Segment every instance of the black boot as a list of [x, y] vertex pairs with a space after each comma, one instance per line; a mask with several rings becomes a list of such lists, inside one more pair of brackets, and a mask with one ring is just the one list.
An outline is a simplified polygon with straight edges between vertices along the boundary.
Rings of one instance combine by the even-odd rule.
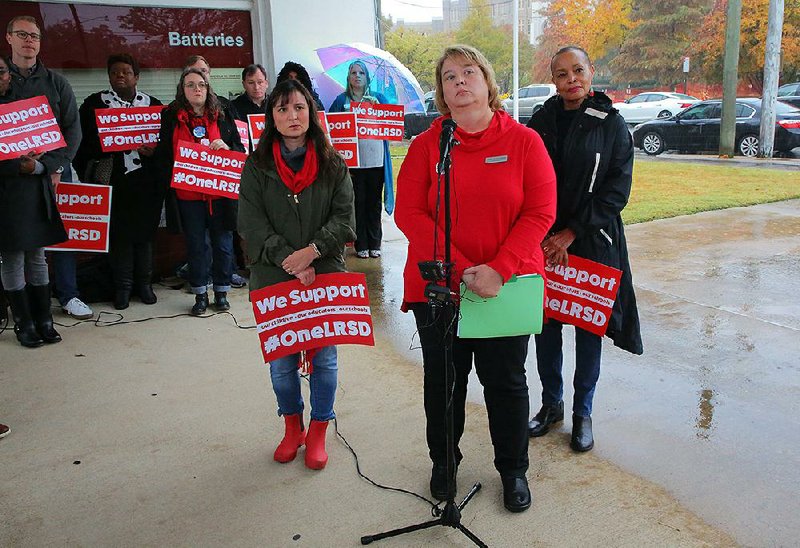
[[537, 437], [545, 435], [549, 430], [550, 426], [555, 423], [562, 421], [564, 416], [564, 406], [563, 401], [559, 401], [557, 405], [549, 405], [543, 404], [540, 410], [529, 423], [529, 435], [532, 437]]
[[516, 513], [526, 511], [531, 505], [531, 495], [528, 484], [527, 479], [523, 477], [501, 476], [503, 491], [504, 506], [508, 511]]
[[112, 270], [112, 275], [115, 287], [114, 306], [115, 310], [123, 310], [129, 307], [130, 300], [133, 283], [133, 271], [134, 265], [133, 244], [118, 240], [111, 241], [110, 253], [109, 257]]
[[9, 320], [8, 311], [8, 303], [7, 299], [4, 291], [1, 284], [0, 287], [0, 325], [5, 326]]
[[573, 422], [570, 446], [574, 451], [581, 452], [586, 452], [592, 450], [594, 443], [592, 428], [592, 421], [590, 416], [584, 417], [573, 414], [572, 418]]
[[191, 310], [191, 314], [198, 316], [205, 314], [207, 310], [209, 303], [208, 292], [204, 293], [195, 295], [195, 304]]
[[142, 303], [147, 305], [151, 305], [157, 303], [157, 297], [152, 288], [152, 270], [153, 266], [152, 243], [148, 242], [146, 243], [136, 244], [134, 248], [135, 257], [134, 278], [134, 288]]
[[58, 332], [53, 328], [53, 320], [51, 310], [51, 296], [49, 284], [47, 285], [35, 286], [27, 285], [31, 314], [33, 319], [38, 333], [45, 342], [49, 344], [61, 342], [62, 338]]
[[119, 287], [115, 290], [114, 305], [115, 310], [123, 310], [128, 308], [130, 301], [131, 291], [130, 287]]
[[[440, 501], [443, 501], [447, 499], [447, 477], [446, 464], [438, 464], [434, 463], [432, 469], [431, 477], [429, 486], [431, 494], [434, 498]], [[457, 490], [457, 465], [454, 476], [454, 495]]]
[[215, 291], [214, 294], [215, 299], [214, 302], [214, 307], [218, 312], [230, 310], [230, 305], [227, 299], [227, 292], [219, 292]]
[[147, 305], [151, 305], [157, 303], [157, 297], [153, 290], [152, 285], [148, 283], [149, 284], [137, 285], [136, 291], [142, 303]]
[[15, 322], [14, 331], [18, 340], [23, 346], [33, 348], [44, 345], [44, 341], [36, 330], [35, 324], [32, 318], [29, 304], [28, 295], [25, 289], [14, 291], [7, 291], [6, 293], [11, 305], [14, 322]]

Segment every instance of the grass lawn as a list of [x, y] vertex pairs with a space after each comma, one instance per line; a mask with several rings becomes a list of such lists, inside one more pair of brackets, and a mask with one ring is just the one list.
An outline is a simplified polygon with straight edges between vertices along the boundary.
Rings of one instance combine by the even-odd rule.
[[[800, 172], [759, 168], [660, 161], [643, 161], [634, 163], [634, 182], [629, 203], [623, 212], [624, 222], [630, 224], [706, 211], [771, 202], [800, 197]], [[392, 145], [391, 150], [395, 180], [407, 150], [407, 143]]]

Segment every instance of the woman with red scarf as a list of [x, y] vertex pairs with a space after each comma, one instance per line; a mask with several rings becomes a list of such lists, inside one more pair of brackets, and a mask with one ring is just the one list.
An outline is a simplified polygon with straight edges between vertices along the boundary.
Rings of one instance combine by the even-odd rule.
[[[195, 296], [195, 303], [191, 310], [192, 315], [203, 315], [209, 306], [207, 286], [210, 271], [215, 296], [214, 307], [218, 312], [230, 309], [227, 293], [231, 287], [233, 243], [233, 231], [236, 227], [236, 204], [234, 200], [191, 191], [175, 189], [168, 194], [166, 208], [168, 226], [177, 231], [183, 230], [186, 238], [191, 291]], [[164, 187], [169, 188], [175, 154], [180, 141], [201, 144], [213, 150], [223, 149], [244, 152], [232, 113], [224, 108], [212, 90], [206, 75], [198, 69], [190, 68], [184, 71], [178, 84], [176, 98], [163, 112], [160, 133], [160, 140], [155, 155]], [[212, 261], [209, 265], [206, 237], [206, 229], [210, 235]]]
[[[251, 275], [250, 291], [297, 278], [304, 285], [310, 285], [318, 274], [345, 271], [344, 245], [355, 237], [354, 226], [353, 186], [346, 165], [327, 140], [319, 121], [314, 100], [305, 87], [294, 79], [278, 84], [267, 100], [266, 125], [256, 150], [246, 162], [241, 180], [239, 206], [239, 232], [246, 243]], [[328, 459], [325, 447], [327, 423], [335, 417], [333, 407], [337, 382], [337, 355], [335, 346], [316, 348], [312, 356], [291, 355], [270, 362], [270, 374], [278, 405], [278, 414], [284, 417], [285, 434], [274, 454], [275, 461], [292, 462], [300, 445], [306, 444], [305, 465], [312, 469], [324, 469]], [[311, 420], [307, 434], [303, 422], [303, 402], [298, 368], [301, 362], [310, 362]]]

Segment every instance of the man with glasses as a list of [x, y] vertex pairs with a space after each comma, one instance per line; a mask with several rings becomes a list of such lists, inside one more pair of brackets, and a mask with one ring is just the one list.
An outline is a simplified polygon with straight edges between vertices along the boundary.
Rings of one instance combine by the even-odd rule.
[[[61, 181], [71, 181], [71, 164], [81, 140], [81, 131], [76, 101], [72, 88], [64, 76], [46, 68], [38, 58], [42, 37], [42, 31], [36, 19], [30, 16], [17, 16], [8, 23], [6, 37], [12, 52], [9, 63], [12, 78], [11, 89], [20, 100], [45, 95], [66, 143], [66, 147], [47, 152], [39, 159], [55, 186]], [[55, 274], [56, 294], [65, 313], [79, 319], [92, 318], [93, 311], [79, 299], [76, 276], [76, 260], [74, 252], [56, 252], [51, 255]]]

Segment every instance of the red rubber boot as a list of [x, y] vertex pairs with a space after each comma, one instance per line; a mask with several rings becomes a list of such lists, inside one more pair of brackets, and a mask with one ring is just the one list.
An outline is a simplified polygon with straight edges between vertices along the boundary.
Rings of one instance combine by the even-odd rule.
[[302, 419], [302, 414], [296, 414], [294, 415], [284, 415], [285, 427], [285, 432], [284, 437], [274, 452], [274, 460], [283, 463], [288, 463], [295, 459], [298, 448], [304, 444], [306, 434]]
[[308, 468], [316, 470], [322, 470], [326, 465], [328, 460], [328, 456], [326, 452], [326, 432], [328, 425], [328, 421], [318, 421], [312, 420], [309, 427], [306, 443], [305, 463]]

